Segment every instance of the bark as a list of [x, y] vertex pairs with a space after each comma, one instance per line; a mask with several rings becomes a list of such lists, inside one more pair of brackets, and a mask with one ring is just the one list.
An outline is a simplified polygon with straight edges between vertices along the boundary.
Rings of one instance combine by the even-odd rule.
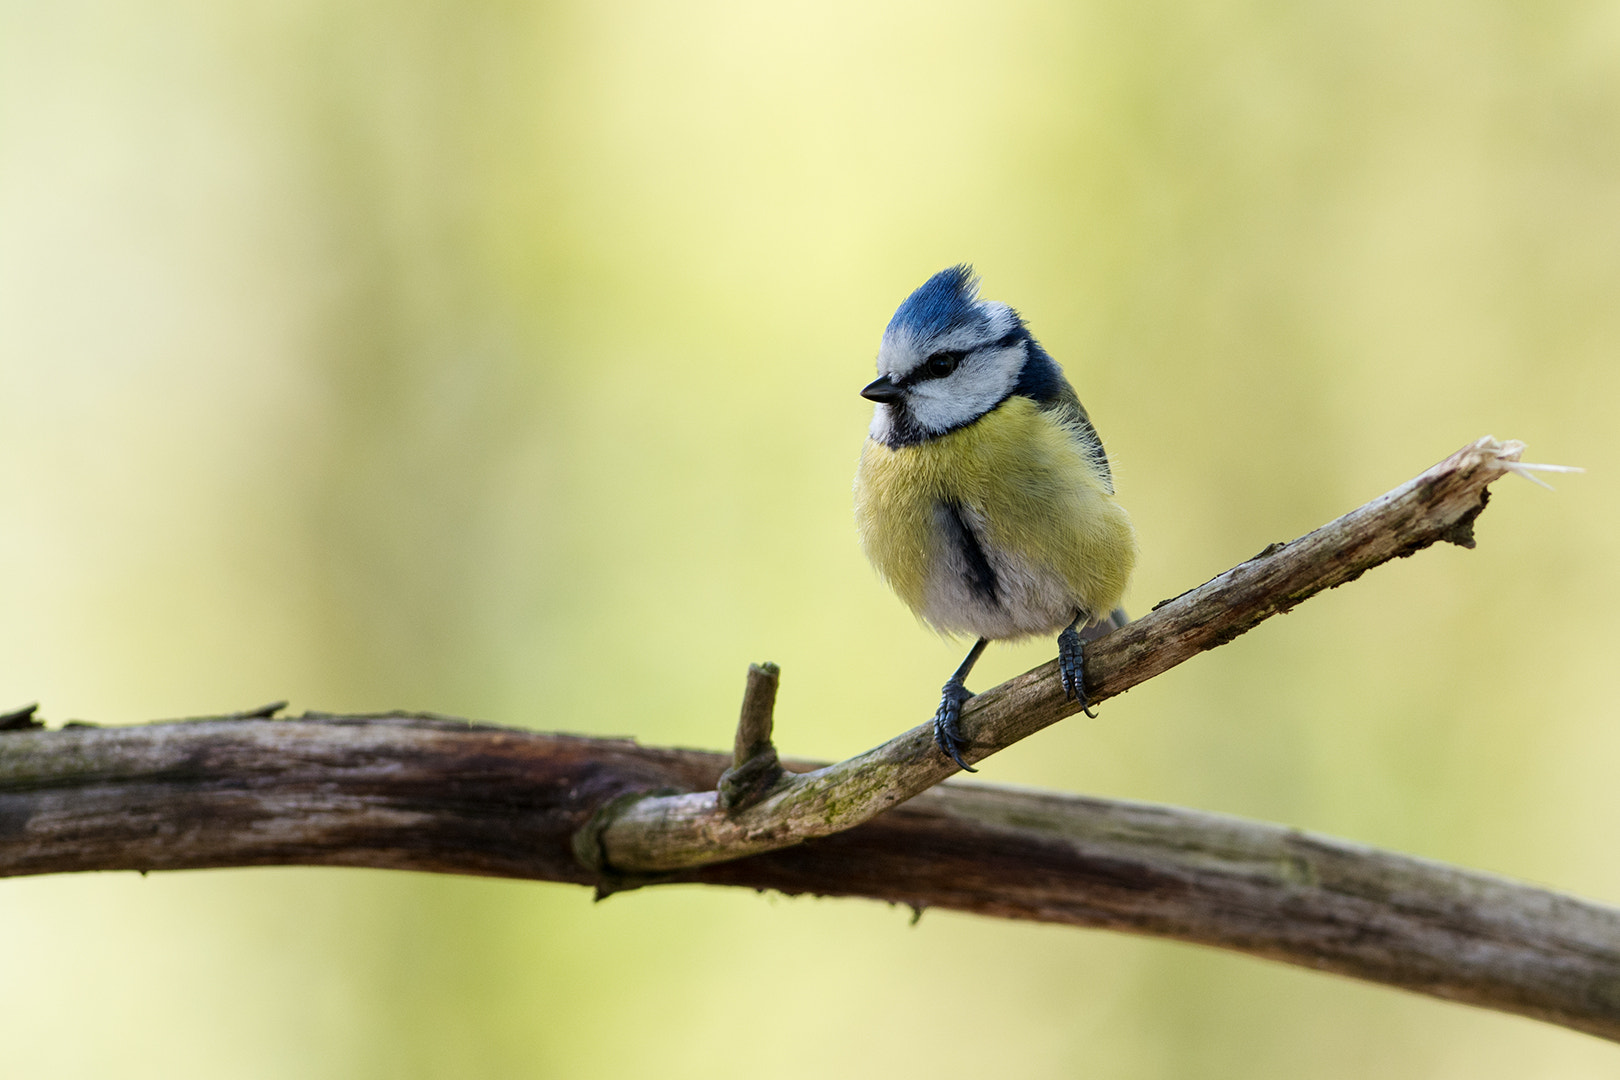
[[[123, 728], [43, 730], [32, 707], [0, 715], [0, 876], [94, 870], [155, 870], [254, 865], [337, 865], [528, 878], [594, 885], [600, 894], [649, 884], [696, 882], [870, 898], [998, 916], [1113, 928], [1207, 944], [1535, 1017], [1620, 1041], [1620, 911], [1525, 885], [1270, 825], [1164, 807], [946, 783], [956, 766], [933, 746], [927, 724], [838, 765], [783, 768], [769, 739], [777, 672], [768, 665], [752, 670], [732, 756], [641, 747], [629, 741], [546, 735], [424, 715], [271, 717], [280, 705], [224, 717]], [[1522, 445], [1482, 438], [1405, 485], [1296, 541], [1277, 545], [1088, 646], [1084, 673], [1092, 702], [1101, 702], [1382, 562], [1445, 540], [1467, 547], [1494, 478], [1533, 468], [1517, 461]], [[962, 716], [976, 761], [1078, 710], [1063, 695], [1055, 661], [972, 699]]]
[[656, 883], [692, 882], [873, 899], [1001, 917], [1109, 928], [1211, 945], [1536, 1018], [1620, 1041], [1620, 910], [1518, 883], [1272, 825], [1175, 808], [948, 782], [847, 832], [751, 857], [651, 877], [625, 878], [590, 870], [574, 856], [575, 839], [604, 805], [654, 789], [711, 790], [733, 759], [725, 755], [642, 747], [628, 741], [541, 734], [424, 716], [315, 716], [295, 720], [225, 718], [127, 727], [20, 731], [0, 735], [0, 875], [261, 865], [332, 865], [513, 877], [594, 885], [603, 892]]

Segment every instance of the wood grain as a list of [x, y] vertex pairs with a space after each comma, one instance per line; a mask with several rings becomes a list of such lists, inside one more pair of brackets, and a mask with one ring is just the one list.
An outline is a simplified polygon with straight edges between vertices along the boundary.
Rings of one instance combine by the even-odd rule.
[[423, 715], [314, 716], [296, 721], [234, 718], [0, 734], [0, 876], [100, 870], [157, 870], [260, 865], [350, 866], [572, 882], [608, 892], [653, 883], [691, 882], [871, 899], [1001, 917], [1106, 928], [1200, 943], [1536, 1018], [1620, 1041], [1620, 910], [1522, 884], [1276, 826], [1176, 808], [949, 782], [846, 832], [758, 856], [633, 879], [589, 869], [574, 856], [574, 839], [602, 806], [652, 789], [709, 790], [732, 760], [726, 755], [643, 747], [628, 741], [542, 734]]

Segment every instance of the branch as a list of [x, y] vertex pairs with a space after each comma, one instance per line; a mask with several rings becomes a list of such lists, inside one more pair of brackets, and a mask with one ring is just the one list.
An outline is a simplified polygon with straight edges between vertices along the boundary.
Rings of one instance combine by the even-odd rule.
[[[1262, 823], [1166, 807], [949, 782], [849, 832], [755, 857], [668, 874], [663, 880], [860, 897], [995, 916], [1122, 930], [1215, 946], [1536, 1018], [1620, 1042], [1620, 910], [1517, 883]], [[655, 788], [712, 789], [730, 760], [717, 754], [640, 747], [628, 741], [541, 734], [423, 716], [316, 716], [298, 720], [220, 718], [129, 727], [0, 733], [0, 876], [95, 870], [155, 870], [258, 865], [354, 866], [601, 884], [573, 855], [573, 839], [602, 806]]]
[[[133, 728], [42, 730], [33, 706], [0, 716], [0, 876], [89, 870], [268, 865], [346, 865], [593, 883], [600, 893], [650, 883], [688, 881], [873, 898], [1001, 916], [1114, 928], [1210, 944], [1546, 1020], [1620, 1041], [1620, 911], [1527, 886], [1272, 826], [1169, 808], [951, 784], [926, 792], [956, 768], [934, 748], [926, 725], [841, 764], [784, 773], [769, 738], [777, 672], [770, 665], [752, 670], [732, 758], [572, 736], [543, 735], [427, 716], [307, 716], [299, 722], [269, 720], [281, 704], [222, 717]], [[1471, 525], [1486, 503], [1486, 486], [1505, 472], [1536, 468], [1517, 461], [1522, 445], [1481, 439], [1397, 490], [1290, 544], [1277, 545], [1088, 647], [1085, 675], [1091, 700], [1098, 703], [1382, 562], [1443, 540], [1472, 547]], [[1062, 693], [1054, 661], [971, 700], [963, 715], [976, 761], [1076, 711]]]
[[[1258, 555], [1197, 588], [1156, 606], [1148, 615], [1086, 646], [1085, 683], [1091, 705], [1113, 697], [1205, 650], [1225, 644], [1274, 614], [1285, 612], [1316, 593], [1349, 582], [1380, 563], [1411, 554], [1441, 540], [1472, 548], [1472, 524], [1488, 502], [1487, 485], [1504, 474], [1545, 467], [1520, 464], [1523, 443], [1485, 437], [1463, 448], [1413, 480], [1297, 540], [1269, 546]], [[622, 875], [655, 874], [777, 849], [849, 829], [937, 784], [958, 768], [934, 747], [931, 725], [923, 724], [870, 751], [810, 774], [784, 776], [762, 801], [728, 810], [714, 791], [625, 799], [612, 805], [591, 825], [580, 853], [591, 865]], [[963, 755], [972, 764], [1078, 711], [1063, 691], [1056, 660], [972, 698], [963, 710], [961, 728], [973, 747]]]

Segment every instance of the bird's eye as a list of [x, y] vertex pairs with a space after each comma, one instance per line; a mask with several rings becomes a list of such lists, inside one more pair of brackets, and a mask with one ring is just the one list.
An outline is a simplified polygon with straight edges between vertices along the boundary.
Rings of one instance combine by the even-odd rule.
[[929, 378], [941, 378], [949, 375], [956, 369], [964, 354], [960, 352], [948, 351], [943, 351], [931, 355], [924, 365]]

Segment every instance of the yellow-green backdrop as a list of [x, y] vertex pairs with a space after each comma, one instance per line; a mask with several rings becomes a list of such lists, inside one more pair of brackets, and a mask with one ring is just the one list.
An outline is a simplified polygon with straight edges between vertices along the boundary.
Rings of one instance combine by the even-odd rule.
[[[368, 0], [0, 0], [0, 708], [38, 699], [49, 718], [119, 723], [293, 701], [294, 709], [430, 709], [509, 724], [725, 747], [748, 660], [782, 663], [779, 745], [794, 756], [842, 757], [923, 720], [962, 649], [920, 629], [862, 562], [848, 507], [877, 338], [897, 302], [936, 269], [967, 259], [1064, 364], [1099, 424], [1144, 548], [1128, 604], [1136, 612], [1380, 493], [1485, 432], [1527, 440], [1531, 459], [1588, 466], [1553, 494], [1506, 480], [1479, 526], [1479, 550], [1437, 549], [1378, 571], [988, 763], [984, 778], [1247, 814], [1620, 901], [1620, 571], [1620, 451], [1620, 8], [1604, 0], [1212, 5], [1164, 0], [759, 4]], [[289, 869], [0, 881], [0, 1072], [16, 1077], [316, 1078], [624, 1076], [1615, 1077], [1620, 1054], [1585, 1036], [1253, 960], [1143, 939], [886, 907], [695, 888], [645, 890], [596, 905], [576, 887], [356, 871]], [[991, 649], [980, 687], [1048, 658], [1051, 644]]]

